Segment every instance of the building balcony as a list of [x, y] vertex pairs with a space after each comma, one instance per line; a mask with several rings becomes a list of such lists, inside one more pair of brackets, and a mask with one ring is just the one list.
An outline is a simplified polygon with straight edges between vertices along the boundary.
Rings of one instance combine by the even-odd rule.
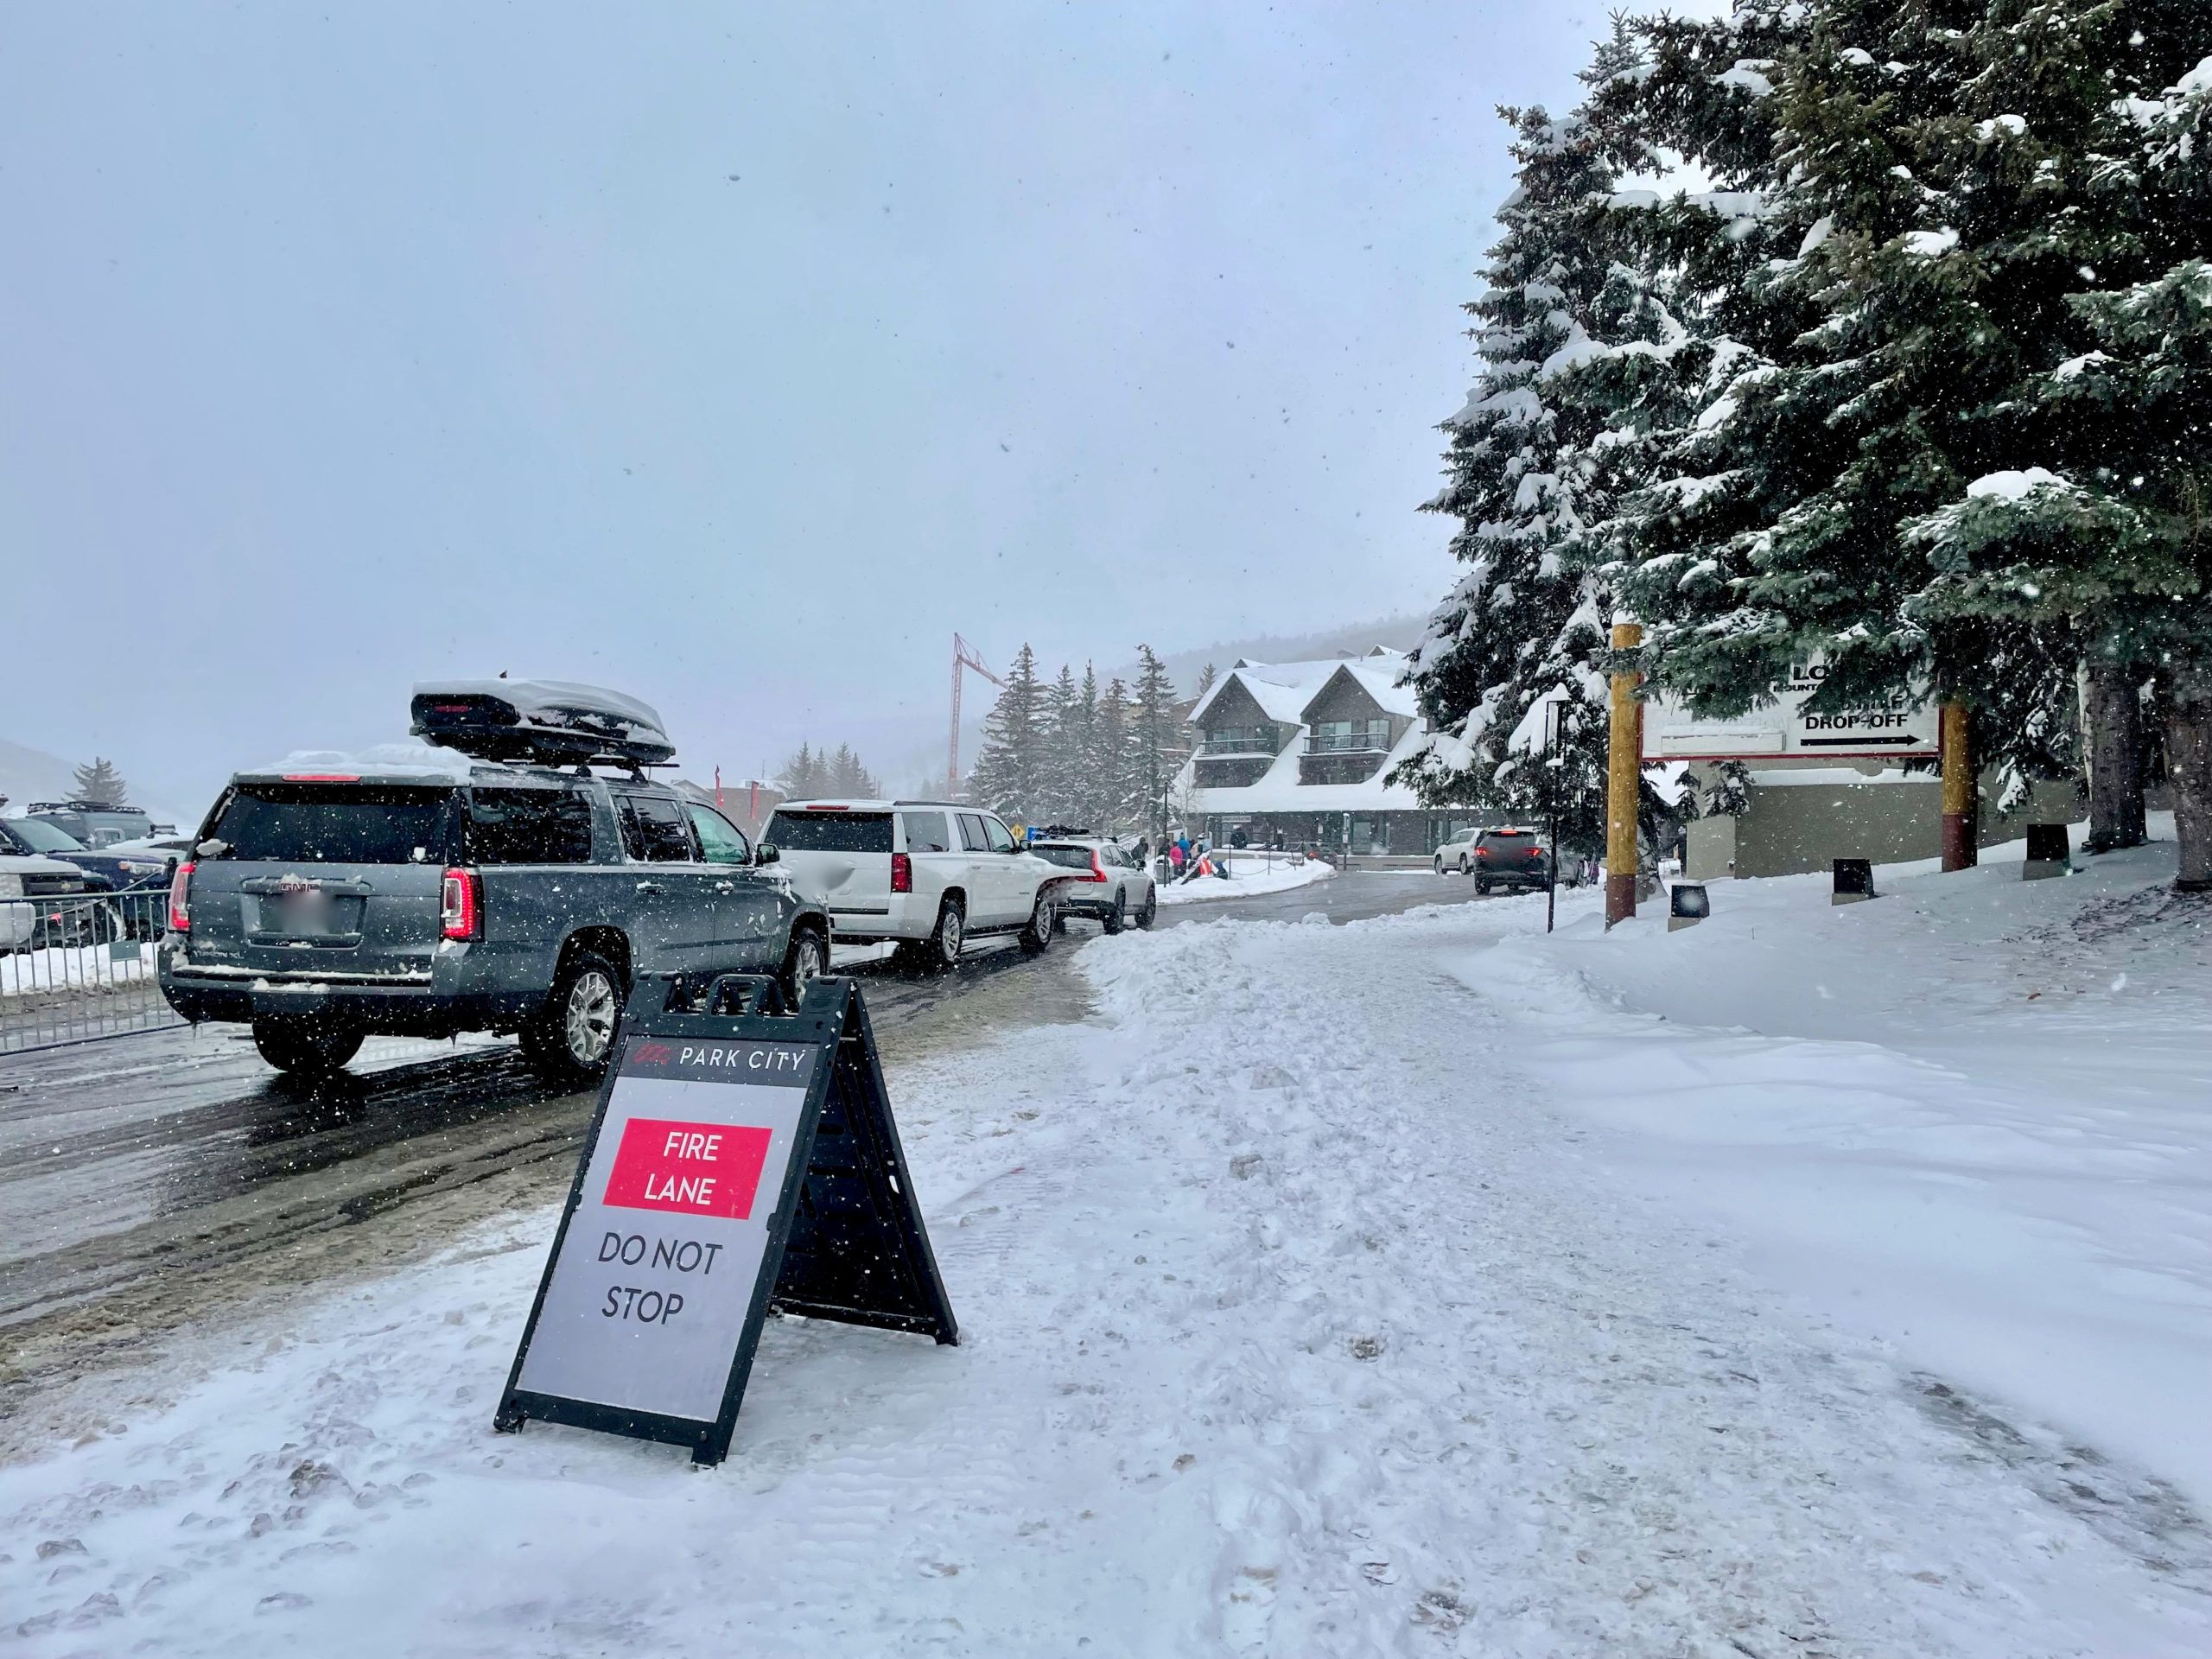
[[1205, 758], [1228, 758], [1272, 757], [1279, 753], [1280, 746], [1274, 733], [1230, 730], [1205, 734], [1198, 752]]
[[1388, 732], [1370, 733], [1355, 731], [1349, 733], [1316, 733], [1308, 734], [1305, 752], [1307, 755], [1335, 754], [1380, 756], [1388, 753], [1390, 745]]

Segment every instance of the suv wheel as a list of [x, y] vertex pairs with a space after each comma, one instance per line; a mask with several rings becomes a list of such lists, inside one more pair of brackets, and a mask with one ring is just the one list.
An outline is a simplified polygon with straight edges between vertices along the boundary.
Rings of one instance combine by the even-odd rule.
[[1023, 951], [1033, 955], [1044, 952], [1052, 944], [1058, 907], [1048, 890], [1039, 893], [1029, 921], [1019, 936], [1019, 943]]
[[1121, 933], [1127, 923], [1126, 892], [1117, 889], [1113, 907], [1103, 918], [1103, 931], [1109, 935]]
[[1145, 902], [1134, 918], [1137, 928], [1149, 930], [1156, 916], [1158, 902], [1156, 888], [1148, 886]]
[[823, 976], [828, 971], [828, 954], [818, 934], [810, 928], [793, 932], [781, 976], [787, 1003], [795, 1013], [809, 983]]
[[563, 961], [539, 1019], [521, 1033], [524, 1050], [535, 1063], [557, 1080], [591, 1084], [605, 1074], [626, 995], [619, 972], [607, 960], [589, 950], [578, 950]]
[[1479, 895], [1487, 895], [1491, 890], [1491, 885], [1488, 879], [1478, 874], [1474, 880], [1475, 892]]
[[252, 1032], [257, 1051], [267, 1063], [281, 1071], [305, 1077], [324, 1076], [342, 1069], [359, 1050], [365, 1034], [359, 1030], [319, 1019], [265, 1015], [253, 1020]]
[[910, 959], [918, 969], [931, 972], [948, 972], [957, 964], [964, 942], [964, 909], [959, 899], [949, 895], [942, 903], [936, 925], [928, 938], [911, 948]]
[[1469, 873], [1469, 865], [1466, 857], [1463, 853], [1459, 860], [1459, 874], [1465, 877]]

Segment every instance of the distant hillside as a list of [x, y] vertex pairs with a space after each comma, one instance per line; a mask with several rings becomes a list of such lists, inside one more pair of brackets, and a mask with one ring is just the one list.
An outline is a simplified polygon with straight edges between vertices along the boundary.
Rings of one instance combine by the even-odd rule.
[[73, 769], [70, 763], [50, 753], [0, 740], [0, 796], [8, 798], [8, 812], [19, 815], [29, 801], [67, 799], [73, 790]]
[[[1219, 671], [1227, 669], [1241, 658], [1261, 662], [1313, 660], [1346, 652], [1359, 654], [1377, 644], [1404, 652], [1420, 641], [1426, 625], [1425, 616], [1406, 615], [1346, 626], [1313, 633], [1292, 636], [1254, 636], [1190, 649], [1162, 652], [1162, 659], [1180, 690], [1190, 696], [1205, 665], [1211, 662]], [[1134, 677], [1135, 662], [1113, 671]]]

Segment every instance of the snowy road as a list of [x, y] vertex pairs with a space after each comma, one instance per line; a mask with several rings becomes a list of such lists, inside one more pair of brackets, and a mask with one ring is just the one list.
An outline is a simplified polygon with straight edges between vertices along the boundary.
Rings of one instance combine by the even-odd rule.
[[[28, 1400], [92, 1371], [142, 1364], [149, 1337], [310, 1282], [375, 1269], [436, 1249], [483, 1217], [548, 1200], [568, 1179], [593, 1097], [550, 1091], [505, 1041], [373, 1039], [344, 1077], [305, 1088], [280, 1077], [259, 1060], [243, 1027], [165, 1031], [0, 1059], [0, 1454], [45, 1427]], [[861, 967], [873, 1019], [893, 1060], [969, 1045], [1013, 1027], [1082, 1018], [1090, 995], [1069, 957], [1094, 928], [1080, 923], [1058, 950], [1034, 962], [1008, 946], [975, 953], [950, 979], [916, 978], [878, 963]], [[1373, 915], [1434, 896], [1433, 887], [1397, 877], [1351, 876], [1297, 893], [1206, 908], [1212, 913]]]
[[[1607, 1120], [1530, 1004], [1599, 1038], [1626, 1011], [1559, 979], [1592, 930], [1540, 946], [1541, 899], [1514, 899], [1332, 927], [1227, 923], [1096, 942], [1080, 957], [1097, 1013], [894, 1064], [890, 1085], [964, 1338], [961, 1348], [789, 1319], [767, 1332], [728, 1465], [696, 1474], [677, 1452], [543, 1427], [495, 1438], [487, 1422], [551, 1229], [548, 1208], [485, 1227], [443, 1258], [363, 1283], [264, 1328], [180, 1357], [173, 1407], [118, 1411], [81, 1443], [0, 1474], [0, 1605], [25, 1653], [671, 1653], [2193, 1655], [2211, 1635], [2204, 1528], [2161, 1472], [2039, 1419], [2031, 1376], [2010, 1391], [1954, 1388], [1911, 1351], [1828, 1313], [1726, 1209], [1633, 1177], [1651, 1160], [1649, 1128]], [[2204, 987], [2187, 938], [2135, 971], [2184, 993]], [[2199, 1265], [2167, 1247], [2134, 1266], [2183, 1286]], [[1668, 935], [1616, 934], [1623, 978]], [[2148, 1003], [2133, 1039], [2158, 1044], [2167, 1010]]]

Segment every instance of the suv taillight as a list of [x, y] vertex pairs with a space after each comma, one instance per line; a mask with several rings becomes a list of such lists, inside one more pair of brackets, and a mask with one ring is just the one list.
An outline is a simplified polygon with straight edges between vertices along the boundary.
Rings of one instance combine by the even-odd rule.
[[891, 865], [891, 891], [894, 893], [910, 893], [913, 891], [912, 860], [909, 855], [903, 853], [893, 853]]
[[1097, 851], [1094, 849], [1091, 855], [1091, 873], [1086, 879], [1090, 881], [1103, 882], [1107, 880]]
[[480, 936], [482, 910], [480, 878], [474, 871], [449, 868], [444, 872], [442, 885], [441, 920], [443, 938], [453, 940], [471, 940]]
[[195, 861], [181, 861], [174, 872], [169, 889], [168, 927], [170, 931], [180, 934], [188, 933], [190, 927], [188, 892], [190, 878], [195, 868]]
[[1475, 856], [1485, 859], [1490, 855], [1490, 850], [1486, 846], [1478, 845], [1475, 850]]

